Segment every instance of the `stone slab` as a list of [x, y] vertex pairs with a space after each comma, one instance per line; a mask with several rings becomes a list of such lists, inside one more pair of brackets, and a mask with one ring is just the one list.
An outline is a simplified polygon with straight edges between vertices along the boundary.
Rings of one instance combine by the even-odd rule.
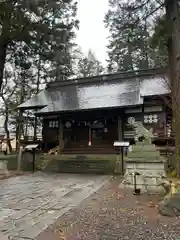
[[136, 163], [134, 162], [135, 163], [128, 162], [128, 164], [126, 164], [126, 169], [136, 169], [140, 170], [138, 169], [147, 170], [149, 169], [154, 170], [163, 170], [164, 172], [164, 164], [163, 164], [159, 162], [158, 163], [156, 162], [148, 162], [150, 163], [144, 162], [141, 163], [137, 162]]
[[151, 159], [147, 159], [136, 157], [138, 158], [134, 158], [130, 159], [131, 158], [127, 159], [126, 158], [126, 162], [131, 163], [143, 163], [141, 162], [146, 163], [154, 163], [155, 164], [162, 163], [166, 162], [164, 158], [162, 157], [159, 159], [153, 159], [155, 158]]
[[35, 239], [38, 234], [45, 229], [64, 213], [77, 206], [86, 198], [95, 192], [111, 178], [110, 176], [87, 175], [71, 174], [58, 174], [52, 175], [37, 173], [33, 175], [16, 177], [2, 181], [0, 185], [0, 191], [1, 195], [0, 200], [0, 230], [7, 236], [12, 237], [12, 239]]

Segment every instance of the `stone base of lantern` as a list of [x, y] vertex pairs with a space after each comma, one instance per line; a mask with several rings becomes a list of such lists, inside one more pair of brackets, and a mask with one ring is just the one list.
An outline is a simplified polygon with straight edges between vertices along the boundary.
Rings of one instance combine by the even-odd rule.
[[136, 176], [136, 187], [142, 190], [140, 191], [142, 192], [164, 192], [164, 189], [162, 185], [161, 187], [162, 180], [161, 182], [162, 177], [166, 177], [165, 166], [166, 161], [161, 157], [159, 151], [156, 150], [155, 145], [144, 143], [146, 142], [137, 142], [136, 145], [132, 147], [132, 152], [128, 152], [128, 158], [125, 165], [126, 169], [124, 177], [122, 182], [120, 185], [121, 188], [134, 188], [134, 174], [136, 171], [139, 175]]

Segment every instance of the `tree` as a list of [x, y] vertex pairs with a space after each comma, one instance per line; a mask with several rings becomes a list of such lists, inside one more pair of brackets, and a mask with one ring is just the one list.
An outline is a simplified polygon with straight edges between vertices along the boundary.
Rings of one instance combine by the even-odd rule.
[[2, 86], [1, 93], [0, 91], [0, 96], [2, 100], [2, 103], [1, 114], [5, 117], [4, 122], [4, 128], [6, 135], [7, 143], [7, 147], [10, 153], [11, 151], [12, 153], [12, 149], [10, 137], [10, 133], [9, 126], [10, 128], [9, 121], [10, 123], [10, 118], [12, 115], [12, 110], [16, 105], [13, 98], [16, 90], [17, 88], [17, 83], [15, 79], [15, 75], [13, 73], [12, 69], [9, 68], [11, 67], [6, 66], [6, 68], [4, 76], [4, 80]]
[[176, 153], [176, 173], [180, 178], [180, 137], [178, 133], [180, 126], [180, 57], [179, 59], [180, 53], [180, 45], [179, 41], [180, 37], [180, 11], [179, 0], [165, 0], [160, 3], [165, 9], [165, 14], [157, 17], [154, 33], [151, 39], [151, 43], [155, 46], [159, 55], [164, 63], [163, 65], [167, 64], [169, 67], [169, 87], [171, 91], [171, 96], [170, 105], [172, 109], [173, 115], [173, 124], [172, 128], [173, 132], [173, 136], [175, 137]]
[[77, 74], [76, 72], [77, 77], [86, 77], [99, 75], [103, 73], [104, 69], [102, 65], [96, 58], [94, 54], [90, 49], [87, 57], [80, 54], [79, 58], [77, 62]]
[[[54, 0], [49, 1], [43, 0], [39, 1], [35, 0], [30, 1], [12, 0], [1, 0], [0, 5], [0, 89], [3, 81], [3, 76], [4, 68], [6, 60], [8, 48], [15, 48], [17, 43], [22, 43], [26, 45], [34, 51], [34, 54], [41, 55], [52, 62], [57, 62], [57, 58], [61, 59], [60, 64], [65, 64], [65, 61], [67, 61], [66, 66], [67, 64], [69, 68], [69, 55], [67, 54], [69, 45], [71, 45], [71, 42], [74, 37], [74, 27], [77, 27], [76, 12], [77, 3], [71, 0], [62, 1]], [[56, 57], [56, 52], [61, 53]], [[63, 74], [68, 71], [63, 69]]]
[[176, 161], [177, 165], [176, 168], [177, 176], [180, 177], [180, 136], [178, 133], [180, 126], [180, 114], [179, 116], [180, 110], [180, 45], [179, 41], [180, 37], [180, 9], [179, 2], [178, 0], [174, 0], [170, 1], [169, 0], [165, 0], [166, 16], [167, 26], [169, 31], [168, 40], [168, 52], [170, 71], [171, 90], [172, 92], [172, 99], [173, 121], [173, 132], [175, 136], [176, 150]]
[[114, 71], [132, 71], [136, 69], [149, 68], [149, 62], [148, 53], [149, 47], [148, 43], [149, 37], [148, 29], [149, 23], [141, 17], [144, 12], [140, 9], [134, 10], [135, 3], [131, 5], [127, 3], [119, 3], [119, 1], [113, 0], [109, 1], [110, 8], [108, 12], [105, 17], [105, 24], [108, 29], [109, 27], [110, 34], [109, 38], [108, 53], [108, 66], [109, 72]]
[[[177, 164], [176, 169], [177, 175], [180, 176], [180, 135], [178, 134], [180, 126], [180, 118], [179, 114], [180, 110], [180, 97], [179, 99], [180, 93], [180, 40], [179, 42], [180, 36], [180, 4], [179, 0], [129, 0], [128, 5], [134, 12], [140, 9], [147, 9], [142, 11], [143, 13], [140, 19], [146, 19], [150, 17], [152, 19], [153, 15], [159, 16], [159, 23], [158, 30], [156, 27], [156, 31], [162, 32], [162, 30], [167, 34], [163, 35], [165, 40], [167, 36], [168, 63], [169, 69], [169, 75], [171, 91], [172, 101], [173, 123], [173, 132], [175, 137], [176, 151], [176, 160]], [[163, 9], [163, 13], [165, 10], [165, 17], [161, 19], [162, 14], [161, 9]], [[166, 23], [163, 27], [163, 20]], [[159, 39], [159, 43], [163, 40], [163, 39]], [[112, 1], [117, 3], [116, 0]], [[168, 29], [165, 32], [164, 29]], [[156, 35], [159, 37], [161, 36]]]
[[[17, 87], [15, 93], [13, 94], [14, 102], [18, 105], [34, 94], [38, 93], [45, 82], [52, 81], [61, 79], [65, 79], [72, 74], [71, 51], [74, 45], [75, 30], [78, 26], [78, 22], [76, 18], [77, 3], [72, 0], [55, 0], [49, 1], [43, 0], [39, 1], [35, 0], [30, 1], [12, 0], [2, 0], [0, 3], [0, 89], [3, 81], [3, 75], [6, 63], [10, 61], [10, 65], [14, 70], [14, 74], [17, 75]], [[20, 111], [19, 114], [15, 113], [13, 117], [17, 120], [16, 127], [17, 125], [16, 134], [18, 141], [24, 130], [24, 126], [23, 115]], [[11, 104], [7, 103], [9, 111], [11, 113]], [[9, 93], [2, 95], [5, 100]], [[33, 126], [37, 125], [37, 121], [35, 121]]]
[[163, 15], [161, 16], [159, 16], [156, 18], [152, 36], [150, 38], [150, 45], [152, 50], [150, 54], [151, 54], [153, 61], [153, 65], [157, 67], [167, 66], [168, 64], [168, 41], [169, 31], [167, 22], [165, 18], [167, 16]]

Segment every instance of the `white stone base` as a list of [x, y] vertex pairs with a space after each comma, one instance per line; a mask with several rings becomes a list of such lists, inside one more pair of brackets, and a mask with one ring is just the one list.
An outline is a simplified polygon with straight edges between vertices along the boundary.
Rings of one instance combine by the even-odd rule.
[[119, 187], [125, 188], [129, 188], [134, 189], [134, 172], [136, 172], [140, 174], [139, 176], [136, 176], [136, 184], [137, 188], [141, 189], [141, 192], [164, 192], [164, 188], [160, 185], [161, 181], [160, 180], [162, 176], [166, 178], [166, 173], [164, 169], [164, 165], [165, 165], [163, 161], [154, 162], [146, 162], [148, 163], [142, 162], [126, 162], [126, 171], [122, 182]]

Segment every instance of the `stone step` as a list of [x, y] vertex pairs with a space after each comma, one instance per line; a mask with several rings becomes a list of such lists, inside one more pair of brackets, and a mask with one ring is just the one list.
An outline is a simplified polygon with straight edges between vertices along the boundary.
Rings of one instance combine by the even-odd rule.
[[44, 171], [52, 171], [62, 173], [94, 173], [109, 174], [107, 173], [113, 174], [115, 170], [115, 167], [116, 161], [108, 160], [102, 160], [98, 161], [94, 160], [86, 160], [88, 159], [82, 160], [78, 160], [72, 159], [74, 160], [59, 160], [54, 160], [48, 165]]
[[64, 149], [63, 153], [72, 154], [77, 153], [86, 154], [90, 153], [88, 154], [108, 154], [110, 153], [115, 154], [119, 153], [114, 149], [106, 149], [108, 148], [97, 149], [81, 148], [74, 148], [72, 149]]

